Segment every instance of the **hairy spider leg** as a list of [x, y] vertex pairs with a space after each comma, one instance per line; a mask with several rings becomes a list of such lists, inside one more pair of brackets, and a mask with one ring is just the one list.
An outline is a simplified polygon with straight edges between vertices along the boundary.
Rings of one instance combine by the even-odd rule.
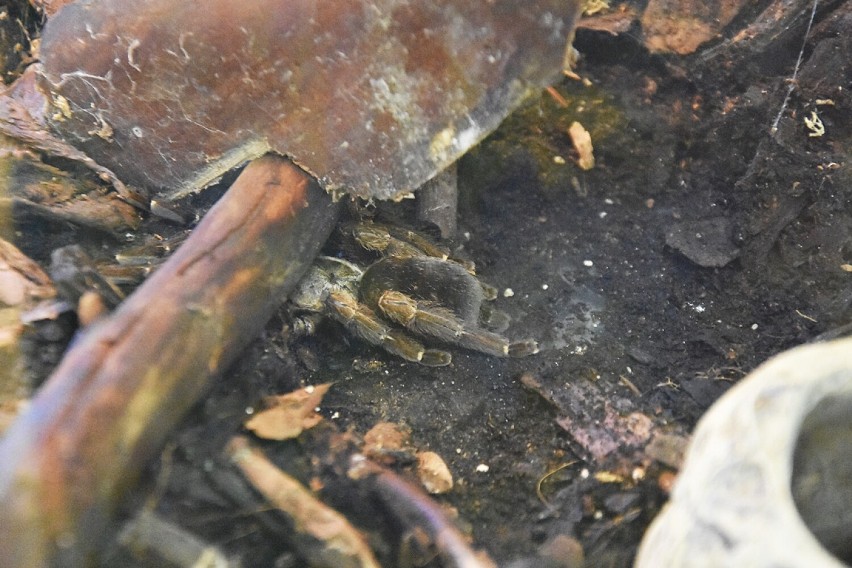
[[450, 310], [433, 302], [419, 301], [401, 292], [394, 290], [386, 290], [379, 297], [378, 306], [389, 318], [417, 333], [434, 337], [443, 341], [496, 356], [524, 357], [538, 352], [538, 344], [533, 340], [511, 342], [503, 336], [478, 328], [468, 329], [462, 320]]
[[[470, 274], [476, 276], [475, 265], [471, 260], [452, 257], [450, 251], [445, 246], [435, 243], [427, 237], [409, 229], [383, 225], [370, 221], [363, 221], [354, 224], [351, 229], [351, 233], [356, 242], [365, 249], [378, 252], [387, 257], [408, 258], [423, 256], [452, 262], [461, 266]], [[489, 300], [497, 297], [496, 289], [486, 284], [482, 285]], [[493, 295], [489, 292], [493, 289]]]
[[444, 341], [456, 343], [458, 337], [464, 333], [464, 324], [451, 310], [431, 302], [419, 301], [399, 291], [393, 290], [386, 290], [378, 297], [378, 307], [392, 320], [418, 333], [435, 337]]
[[428, 238], [413, 231], [408, 229], [396, 227], [389, 227], [388, 231], [390, 235], [409, 243], [421, 250], [425, 255], [443, 260], [450, 259], [450, 252], [446, 247], [439, 245]]
[[425, 253], [414, 244], [401, 240], [392, 236], [386, 228], [372, 223], [361, 222], [356, 224], [352, 229], [352, 233], [353, 237], [360, 246], [367, 250], [378, 252], [384, 255], [405, 258], [410, 257], [423, 256]]
[[330, 292], [327, 299], [327, 304], [332, 316], [345, 326], [350, 332], [370, 343], [381, 347], [390, 353], [409, 361], [420, 363], [427, 366], [444, 366], [451, 363], [451, 355], [445, 351], [433, 349], [427, 349], [420, 343], [400, 330], [393, 329], [382, 321], [372, 309], [358, 302], [352, 294], [339, 290]]

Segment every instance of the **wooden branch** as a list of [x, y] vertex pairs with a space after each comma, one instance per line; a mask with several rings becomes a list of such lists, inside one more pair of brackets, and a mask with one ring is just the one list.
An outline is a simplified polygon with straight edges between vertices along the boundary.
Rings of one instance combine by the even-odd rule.
[[246, 437], [238, 436], [232, 438], [226, 449], [228, 455], [255, 489], [288, 518], [293, 523], [293, 532], [290, 536], [295, 547], [311, 566], [316, 568], [325, 567], [380, 568], [366, 539], [342, 514], [325, 504], [297, 480], [277, 467], [260, 449], [252, 447]]
[[79, 339], [24, 413], [20, 416], [0, 443], [0, 558], [4, 567], [77, 566], [90, 562], [126, 489], [134, 484], [142, 467], [157, 452], [168, 433], [265, 324], [274, 307], [296, 283], [331, 231], [338, 210], [327, 195], [302, 171], [281, 157], [267, 156], [251, 163], [178, 251], [106, 320]]

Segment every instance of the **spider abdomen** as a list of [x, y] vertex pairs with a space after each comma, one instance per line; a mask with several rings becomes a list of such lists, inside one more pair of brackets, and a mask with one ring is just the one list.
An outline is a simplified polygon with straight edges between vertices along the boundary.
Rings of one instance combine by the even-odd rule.
[[376, 262], [365, 271], [361, 281], [360, 289], [363, 302], [376, 310], [381, 310], [379, 299], [388, 290], [399, 291], [419, 301], [424, 301], [441, 307], [451, 312], [466, 325], [476, 326], [479, 320], [480, 310], [484, 297], [481, 284], [463, 267], [456, 263], [430, 257], [387, 257]]

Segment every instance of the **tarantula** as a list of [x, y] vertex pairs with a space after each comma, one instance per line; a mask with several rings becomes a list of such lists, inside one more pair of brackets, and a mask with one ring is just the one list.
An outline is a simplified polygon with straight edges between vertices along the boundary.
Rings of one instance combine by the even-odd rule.
[[354, 262], [328, 256], [320, 257], [309, 270], [291, 297], [292, 304], [298, 309], [327, 315], [341, 323], [351, 333], [404, 359], [429, 366], [442, 366], [451, 363], [451, 355], [447, 351], [426, 347], [412, 334], [502, 357], [524, 357], [538, 352], [537, 343], [532, 339], [513, 342], [495, 332], [482, 328], [483, 321], [508, 323], [508, 317], [498, 312], [484, 309], [483, 301], [496, 298], [496, 290], [476, 278], [471, 264], [451, 259], [447, 251], [417, 232], [371, 221], [357, 221], [342, 226], [344, 236], [352, 239], [364, 249], [378, 254], [379, 258], [363, 269]]

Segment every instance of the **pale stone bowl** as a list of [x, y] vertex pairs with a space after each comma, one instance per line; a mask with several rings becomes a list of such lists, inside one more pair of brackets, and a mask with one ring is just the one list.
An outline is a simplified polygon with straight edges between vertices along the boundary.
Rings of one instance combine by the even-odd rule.
[[794, 348], [764, 363], [716, 402], [699, 423], [670, 501], [646, 533], [635, 564], [636, 568], [707, 567], [839, 568], [852, 565], [852, 338]]

